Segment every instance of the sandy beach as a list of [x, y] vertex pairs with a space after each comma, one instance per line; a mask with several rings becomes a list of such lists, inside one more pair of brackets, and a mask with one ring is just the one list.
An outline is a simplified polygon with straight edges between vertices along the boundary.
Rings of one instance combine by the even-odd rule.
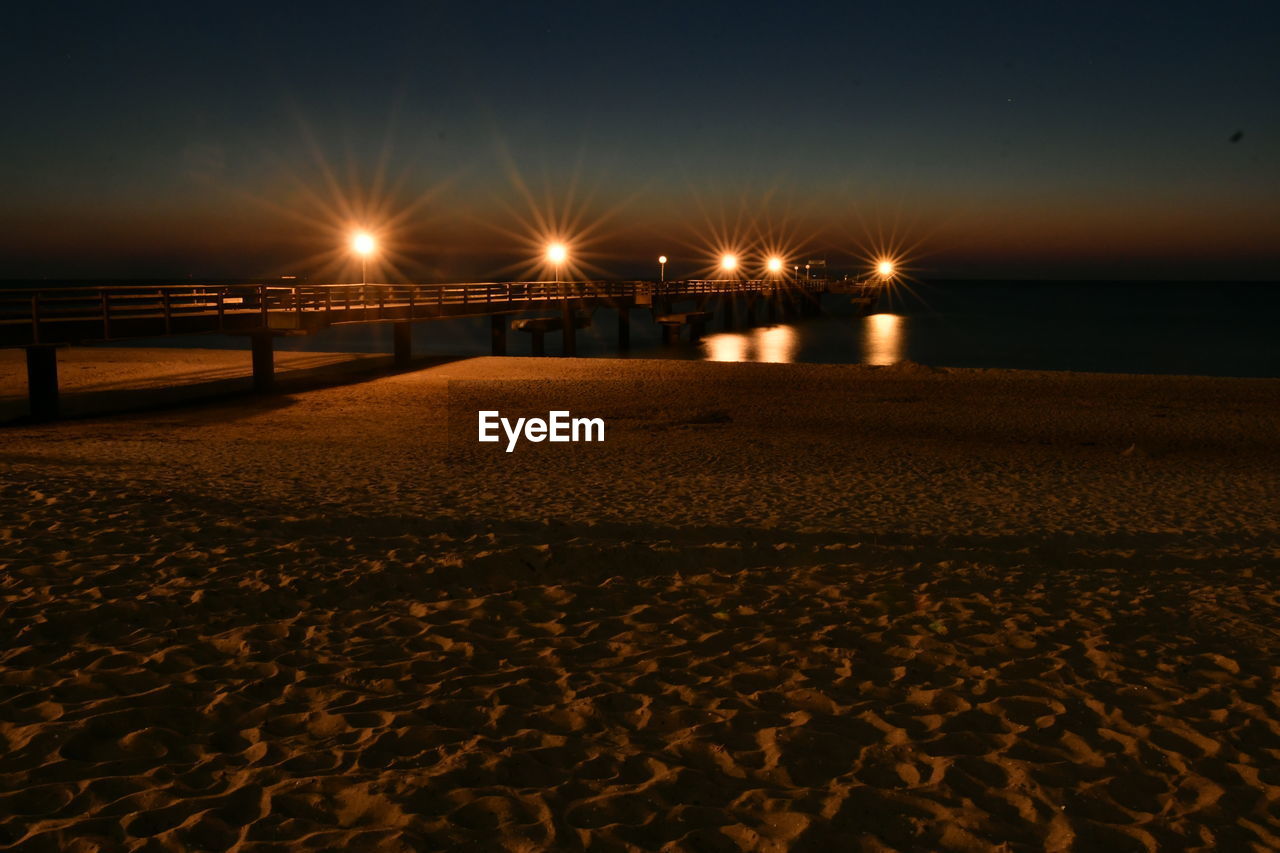
[[[1280, 381], [861, 366], [736, 364], [646, 360], [475, 358], [280, 395], [234, 398], [158, 411], [0, 428], [0, 850], [438, 849], [1055, 851], [1280, 850]], [[545, 414], [551, 408], [606, 419], [604, 444], [522, 444], [512, 453], [476, 441], [476, 410]], [[83, 373], [86, 393], [150, 381], [151, 351], [114, 349], [110, 361], [78, 350], [64, 359], [66, 383]], [[187, 351], [161, 385], [203, 365], [241, 383], [248, 354]], [[21, 393], [20, 360], [0, 362], [0, 396]]]

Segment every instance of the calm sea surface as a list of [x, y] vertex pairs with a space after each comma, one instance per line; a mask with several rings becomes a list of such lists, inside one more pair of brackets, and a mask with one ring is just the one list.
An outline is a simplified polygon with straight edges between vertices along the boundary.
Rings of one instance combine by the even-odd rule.
[[[825, 296], [826, 316], [785, 324], [722, 333], [718, 318], [702, 343], [662, 347], [658, 328], [641, 308], [633, 311], [631, 356], [734, 361], [889, 364], [906, 359], [927, 365], [1136, 373], [1194, 374], [1248, 377], [1280, 377], [1280, 284], [999, 282], [914, 282], [882, 299], [875, 315], [858, 318], [845, 297]], [[415, 326], [415, 353], [447, 355], [482, 355], [488, 353], [488, 322], [484, 318], [420, 323]], [[335, 351], [390, 352], [392, 330], [386, 325], [335, 327], [311, 338], [281, 339], [279, 348]], [[616, 321], [612, 310], [597, 309], [592, 326], [578, 332], [578, 355], [615, 355]], [[205, 336], [147, 341], [148, 345], [248, 346], [242, 338]], [[528, 334], [509, 332], [509, 353], [528, 354]], [[560, 352], [559, 334], [547, 336], [548, 354]]]

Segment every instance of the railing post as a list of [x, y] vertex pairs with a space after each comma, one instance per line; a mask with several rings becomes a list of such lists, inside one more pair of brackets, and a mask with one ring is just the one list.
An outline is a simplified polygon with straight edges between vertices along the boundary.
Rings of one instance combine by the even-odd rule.
[[164, 314], [165, 331], [166, 335], [171, 333], [171, 316], [170, 293], [166, 288], [161, 290], [163, 314]]
[[262, 326], [266, 329], [269, 325], [269, 321], [267, 299], [267, 290], [265, 285], [259, 285], [258, 288]]
[[110, 300], [109, 291], [104, 289], [101, 293], [100, 298], [102, 314], [103, 330], [103, 336], [104, 340], [109, 340], [111, 336], [110, 323]]
[[225, 298], [223, 291], [218, 291], [216, 306], [218, 321], [218, 327], [219, 331], [224, 330], [225, 308], [224, 300]]

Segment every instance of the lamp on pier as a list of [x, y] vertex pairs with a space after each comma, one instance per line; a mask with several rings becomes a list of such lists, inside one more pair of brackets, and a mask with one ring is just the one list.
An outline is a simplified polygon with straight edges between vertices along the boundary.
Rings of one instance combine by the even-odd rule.
[[568, 249], [563, 243], [555, 242], [549, 245], [547, 249], [546, 256], [547, 260], [555, 267], [556, 283], [560, 283], [560, 276], [561, 268], [566, 261], [568, 256]]
[[362, 284], [367, 285], [367, 261], [369, 256], [376, 251], [377, 245], [375, 238], [366, 231], [356, 232], [352, 239], [352, 248], [355, 253], [361, 256], [362, 268]]
[[660, 266], [660, 281], [665, 282], [665, 267], [668, 261], [667, 256], [661, 255], [658, 259]]

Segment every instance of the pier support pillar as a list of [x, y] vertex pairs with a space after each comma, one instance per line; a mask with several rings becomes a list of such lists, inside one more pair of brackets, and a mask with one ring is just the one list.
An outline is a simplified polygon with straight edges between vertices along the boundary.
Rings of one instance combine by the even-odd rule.
[[253, 382], [255, 391], [262, 392], [270, 391], [274, 385], [274, 336], [268, 329], [255, 332], [251, 335], [252, 351], [252, 366]]
[[734, 328], [736, 319], [736, 297], [732, 294], [722, 299], [723, 318], [722, 319], [722, 328], [727, 331]]
[[679, 343], [679, 338], [680, 326], [675, 323], [664, 323], [662, 326], [662, 336], [663, 344], [667, 346], [673, 346]]
[[746, 297], [746, 322], [748, 326], [754, 327], [756, 324], [756, 306], [757, 298], [753, 295]]
[[49, 420], [57, 417], [59, 412], [59, 397], [57, 355], [57, 349], [54, 345], [40, 344], [26, 346], [26, 360], [30, 414], [33, 420]]
[[771, 324], [778, 322], [778, 313], [780, 299], [778, 295], [774, 294], [765, 297], [768, 321]]
[[618, 305], [618, 331], [617, 335], [619, 352], [628, 352], [630, 349], [630, 333], [631, 329], [630, 314], [630, 305]]
[[491, 352], [492, 356], [505, 356], [507, 353], [506, 338], [506, 319], [504, 315], [495, 314], [490, 316], [490, 330]]
[[576, 356], [576, 326], [573, 300], [566, 299], [562, 303], [562, 320], [563, 356], [572, 357]]
[[408, 322], [393, 323], [393, 336], [394, 362], [396, 367], [407, 367], [411, 363], [412, 355], [412, 324]]
[[531, 333], [531, 355], [537, 357], [545, 356], [545, 333], [540, 330], [533, 330]]

